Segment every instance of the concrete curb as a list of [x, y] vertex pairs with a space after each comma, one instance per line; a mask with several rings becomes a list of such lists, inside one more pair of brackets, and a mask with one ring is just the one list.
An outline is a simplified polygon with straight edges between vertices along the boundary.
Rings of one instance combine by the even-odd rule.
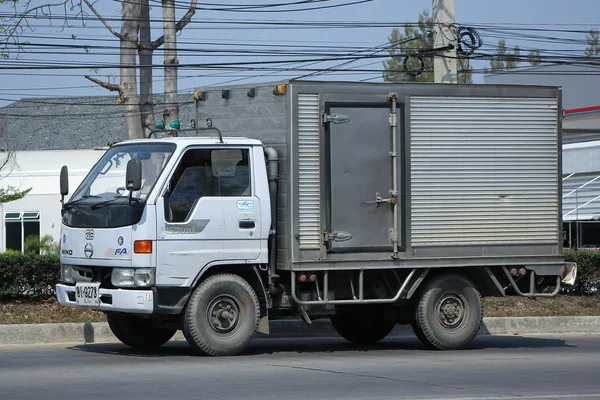
[[[58, 323], [54, 324], [0, 325], [0, 346], [21, 346], [75, 344], [108, 343], [118, 342], [108, 327], [107, 323]], [[485, 318], [478, 336], [503, 335], [546, 335], [569, 334], [600, 334], [600, 317], [522, 317], [518, 318]], [[327, 319], [313, 321], [310, 326], [299, 320], [284, 320], [272, 321], [270, 325], [270, 335], [257, 334], [258, 338], [339, 337]], [[415, 337], [410, 326], [397, 325], [389, 337]], [[176, 341], [185, 340], [180, 331], [171, 340]]]

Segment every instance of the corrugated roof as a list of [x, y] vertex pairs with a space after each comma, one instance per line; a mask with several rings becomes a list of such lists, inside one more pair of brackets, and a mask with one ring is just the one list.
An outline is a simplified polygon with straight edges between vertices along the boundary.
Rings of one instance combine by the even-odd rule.
[[[38, 150], [83, 149], [106, 145], [110, 141], [120, 141], [126, 139], [123, 115], [123, 106], [116, 104], [116, 96], [87, 96], [81, 97], [25, 98], [0, 109], [0, 116], [4, 117], [3, 129], [2, 133], [6, 148], [10, 150]], [[183, 94], [179, 96], [180, 102], [180, 120], [182, 127], [186, 127], [193, 116], [193, 104], [190, 94]], [[163, 109], [163, 96], [155, 96], [155, 117], [160, 120]]]

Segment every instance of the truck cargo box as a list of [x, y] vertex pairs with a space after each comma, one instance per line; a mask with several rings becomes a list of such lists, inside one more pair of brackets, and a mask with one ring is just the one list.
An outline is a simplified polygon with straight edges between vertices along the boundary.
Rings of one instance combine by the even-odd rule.
[[557, 274], [564, 266], [561, 237], [561, 92], [559, 88], [523, 86], [287, 81], [195, 90], [196, 120], [200, 126], [206, 121], [221, 130], [225, 136], [243, 136], [259, 139], [279, 152], [281, 162], [278, 205], [278, 269], [299, 270], [418, 267], [481, 266], [526, 266], [540, 274]]

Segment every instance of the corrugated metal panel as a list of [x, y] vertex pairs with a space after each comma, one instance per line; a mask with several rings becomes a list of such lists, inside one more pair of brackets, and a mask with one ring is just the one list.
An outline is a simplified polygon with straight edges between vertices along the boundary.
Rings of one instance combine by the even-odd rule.
[[557, 136], [557, 104], [556, 99], [416, 97], [410, 99], [411, 181], [411, 242], [413, 247], [432, 245], [467, 245], [499, 242], [508, 243], [533, 243], [541, 241], [556, 242], [558, 235]]
[[584, 143], [577, 144], [576, 147], [571, 147], [574, 145], [566, 145], [563, 149], [563, 174], [596, 172], [600, 170], [600, 141], [589, 142], [587, 146], [583, 147]]
[[298, 94], [298, 171], [299, 187], [298, 191], [299, 201], [299, 249], [320, 249], [320, 193], [319, 126], [319, 114], [318, 95], [308, 94]]

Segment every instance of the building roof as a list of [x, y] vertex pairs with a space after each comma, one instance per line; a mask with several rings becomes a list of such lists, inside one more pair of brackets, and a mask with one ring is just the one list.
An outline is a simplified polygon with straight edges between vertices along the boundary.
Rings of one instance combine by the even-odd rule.
[[[54, 98], [25, 98], [0, 109], [0, 134], [5, 148], [9, 150], [50, 150], [73, 149], [88, 149], [106, 145], [109, 141], [113, 142], [125, 140], [125, 122], [123, 116], [123, 106], [116, 104], [117, 95], [113, 96], [60, 97]], [[184, 94], [180, 96], [180, 119], [183, 129], [193, 116], [193, 102], [190, 94]], [[155, 115], [158, 120], [162, 114], [164, 96], [155, 96]]]
[[515, 69], [500, 71], [485, 75], [483, 80], [487, 84], [524, 84], [550, 86], [560, 86], [563, 90], [562, 97], [563, 109], [577, 109], [590, 107], [598, 105], [598, 99], [597, 94], [600, 90], [600, 77], [597, 66], [552, 64], [554, 65], [548, 65], [528, 66]]

